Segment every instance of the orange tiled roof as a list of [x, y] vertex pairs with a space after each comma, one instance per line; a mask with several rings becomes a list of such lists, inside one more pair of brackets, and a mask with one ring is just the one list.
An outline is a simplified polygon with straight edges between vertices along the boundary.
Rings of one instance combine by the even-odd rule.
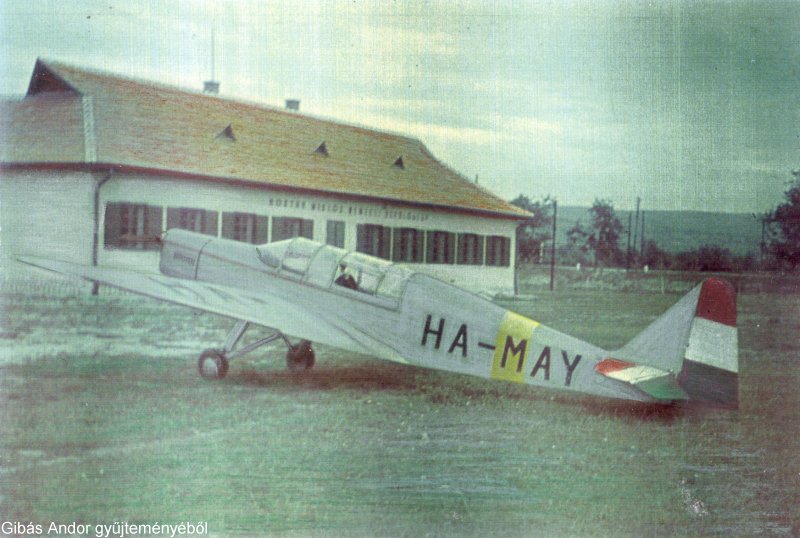
[[[364, 196], [381, 200], [439, 206], [468, 212], [486, 212], [509, 217], [525, 217], [527, 213], [467, 180], [434, 158], [420, 140], [268, 107], [236, 101], [51, 62], [37, 61], [26, 98], [0, 107], [0, 132], [6, 133], [0, 144], [0, 158], [3, 163], [83, 162], [87, 159], [83, 96], [91, 96], [94, 146], [93, 162], [260, 183], [279, 187], [309, 190], [345, 196]], [[324, 142], [327, 156], [315, 151]], [[401, 156], [403, 168], [394, 165]]]

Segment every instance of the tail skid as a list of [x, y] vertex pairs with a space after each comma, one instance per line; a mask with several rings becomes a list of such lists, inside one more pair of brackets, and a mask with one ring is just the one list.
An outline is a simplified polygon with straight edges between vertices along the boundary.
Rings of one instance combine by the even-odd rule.
[[605, 376], [632, 384], [655, 399], [662, 400], [686, 400], [733, 408], [738, 407], [738, 337], [736, 323], [736, 302], [735, 291], [731, 283], [711, 277], [693, 289], [665, 313], [623, 347], [612, 354], [614, 358], [604, 359], [595, 366], [596, 370]]

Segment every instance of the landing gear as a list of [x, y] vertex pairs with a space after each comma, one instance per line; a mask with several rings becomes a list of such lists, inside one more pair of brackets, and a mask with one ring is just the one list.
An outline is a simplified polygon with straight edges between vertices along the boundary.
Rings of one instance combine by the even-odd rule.
[[286, 356], [287, 366], [290, 372], [295, 373], [302, 372], [311, 369], [315, 363], [315, 355], [311, 346], [311, 342], [303, 339], [300, 343], [290, 346]]
[[198, 370], [201, 376], [206, 379], [221, 379], [225, 377], [227, 373], [229, 365], [228, 360], [223, 353], [218, 350], [212, 349], [206, 349], [201, 354], [198, 360]]
[[310, 341], [305, 340], [293, 345], [285, 335], [279, 332], [273, 334], [239, 349], [234, 349], [249, 326], [247, 321], [238, 321], [227, 335], [223, 350], [207, 349], [202, 352], [198, 359], [198, 370], [201, 376], [206, 379], [223, 379], [227, 374], [230, 360], [244, 355], [266, 344], [282, 338], [288, 349], [286, 359], [288, 369], [293, 373], [307, 371], [315, 365], [315, 356]]

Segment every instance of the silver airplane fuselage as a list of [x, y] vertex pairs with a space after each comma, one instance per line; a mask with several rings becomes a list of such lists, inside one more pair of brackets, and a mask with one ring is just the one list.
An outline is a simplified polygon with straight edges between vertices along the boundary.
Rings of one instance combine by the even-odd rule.
[[[403, 363], [485, 378], [584, 392], [597, 395], [644, 401], [656, 401], [632, 386], [601, 375], [594, 367], [609, 356], [609, 352], [503, 308], [484, 298], [429, 276], [375, 258], [300, 238], [259, 246], [172, 229], [164, 235], [160, 260], [162, 274], [180, 279], [195, 280], [238, 289], [263, 296], [263, 304], [253, 304], [252, 308], [286, 308], [286, 325], [275, 328], [291, 335], [361, 352], [367, 349], [378, 357]], [[293, 330], [291, 318], [300, 314], [320, 322], [315, 335], [302, 328]], [[345, 272], [356, 282], [354, 289], [340, 284]], [[319, 334], [336, 335], [327, 339]]]

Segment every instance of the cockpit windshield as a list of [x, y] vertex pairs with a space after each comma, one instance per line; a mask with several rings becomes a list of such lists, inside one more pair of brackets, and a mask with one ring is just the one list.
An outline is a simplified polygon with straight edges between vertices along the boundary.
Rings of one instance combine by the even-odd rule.
[[283, 274], [298, 279], [303, 277], [308, 269], [311, 259], [322, 246], [318, 243], [298, 236], [298, 238], [282, 241], [261, 246], [257, 248], [261, 261], [268, 266], [279, 270]]
[[392, 265], [390, 262], [377, 258], [357, 253], [350, 253], [340, 261], [334, 283], [339, 286], [356, 290], [362, 293], [396, 299], [400, 297], [407, 281], [412, 274], [410, 270]]
[[319, 243], [299, 237], [292, 239], [268, 244], [257, 247], [259, 258], [265, 265], [274, 269], [282, 276], [303, 281], [318, 288], [329, 288], [333, 291], [348, 293], [359, 292], [352, 297], [359, 297], [391, 307], [396, 307], [408, 280], [413, 273], [408, 269], [396, 266], [387, 261], [360, 253], [348, 253], [343, 249]]
[[286, 240], [264, 245], [257, 247], [258, 256], [262, 263], [269, 267], [277, 269], [280, 267], [283, 258], [292, 240]]

